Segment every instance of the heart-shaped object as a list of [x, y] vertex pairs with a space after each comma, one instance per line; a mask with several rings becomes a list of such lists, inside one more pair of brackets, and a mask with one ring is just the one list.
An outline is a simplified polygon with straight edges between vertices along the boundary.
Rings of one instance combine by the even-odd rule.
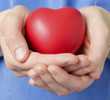
[[86, 29], [85, 21], [83, 17], [80, 12], [76, 9], [72, 8], [66, 8], [54, 9], [44, 8], [40, 8], [38, 9], [37, 9], [31, 13], [30, 14], [27, 19], [26, 22], [26, 37], [30, 47], [32, 48], [32, 50], [42, 53], [56, 54], [57, 53], [75, 53], [80, 47], [83, 42], [85, 35], [85, 27]]

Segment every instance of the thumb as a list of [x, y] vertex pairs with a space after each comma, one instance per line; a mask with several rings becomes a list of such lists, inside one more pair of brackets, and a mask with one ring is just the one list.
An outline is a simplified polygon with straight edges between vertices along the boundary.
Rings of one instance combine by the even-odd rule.
[[6, 44], [8, 47], [8, 48], [10, 51], [12, 55], [17, 61], [22, 62], [26, 61], [29, 55], [29, 51], [26, 41], [20, 32], [19, 34], [18, 32], [17, 36], [16, 36], [5, 38]]
[[3, 26], [2, 31], [3, 29], [1, 36], [4, 40], [5, 39], [7, 47], [8, 47], [11, 53], [16, 60], [20, 62], [24, 62], [28, 57], [29, 55], [29, 51], [27, 43], [22, 33], [23, 22], [23, 18], [19, 18], [18, 16], [11, 14], [9, 14], [9, 15], [5, 17], [5, 21], [3, 22]]
[[104, 64], [109, 52], [109, 50], [108, 46], [105, 45], [108, 43], [100, 42], [101, 43], [96, 42], [93, 46], [92, 45], [88, 53], [90, 61], [91, 61], [92, 65], [92, 66], [96, 66], [96, 70], [91, 73], [90, 72], [90, 76], [94, 79], [99, 79], [104, 68]]

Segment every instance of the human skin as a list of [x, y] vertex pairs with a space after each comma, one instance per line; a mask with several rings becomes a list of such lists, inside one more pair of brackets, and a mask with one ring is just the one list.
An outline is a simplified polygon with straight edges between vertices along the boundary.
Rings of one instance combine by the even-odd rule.
[[[64, 68], [64, 67], [75, 66], [77, 69], [77, 63], [82, 62], [80, 65], [84, 65], [83, 66], [88, 64], [88, 61], [86, 56], [83, 56], [84, 61], [80, 61], [79, 57], [70, 53], [61, 54], [53, 55], [42, 54], [29, 50], [28, 45], [26, 41], [24, 36], [25, 34], [24, 29], [25, 21], [29, 13], [29, 12], [25, 7], [21, 6], [15, 6], [17, 7], [1, 12], [0, 15], [0, 45], [3, 53], [4, 59], [5, 57], [5, 62], [8, 68], [10, 69], [19, 76], [23, 76], [22, 71], [30, 69], [34, 66], [38, 64], [45, 64], [47, 65], [54, 64]], [[80, 54], [79, 56], [81, 56]]]
[[[5, 57], [5, 62], [8, 67], [9, 68], [14, 69], [14, 72], [18, 70], [19, 70], [18, 74], [20, 75], [19, 71], [20, 72], [24, 71], [22, 70], [27, 70], [31, 68], [36, 64], [42, 63], [47, 65], [49, 64], [53, 64], [58, 65], [63, 67], [66, 66], [75, 65], [78, 61], [78, 57], [74, 55], [68, 53], [68, 54], [49, 55], [46, 54], [46, 55], [31, 51], [30, 49], [29, 51], [28, 45], [25, 39], [24, 34], [25, 36], [24, 28], [26, 17], [28, 16], [29, 12], [25, 7], [21, 6], [17, 6], [17, 7], [10, 9], [0, 13], [0, 45], [3, 53], [4, 59]], [[39, 60], [36, 60], [37, 59]], [[21, 75], [22, 77], [22, 74]]]
[[14, 8], [0, 13], [0, 44], [5, 60], [6, 66], [11, 70], [18, 76], [27, 76], [31, 78], [29, 81], [32, 85], [48, 89], [50, 91], [52, 91], [59, 95], [66, 95], [74, 91], [80, 91], [86, 88], [95, 80], [92, 79], [98, 79], [103, 69], [103, 65], [108, 54], [109, 50], [110, 37], [108, 25], [109, 25], [109, 13], [102, 9], [97, 7], [91, 7], [80, 9], [81, 12], [84, 16], [87, 22], [88, 29], [87, 36], [87, 41], [85, 41], [85, 45], [82, 49], [82, 51], [81, 55], [66, 54], [50, 55], [46, 55], [31, 51], [29, 49], [25, 39], [24, 36], [25, 33], [22, 31], [24, 28], [25, 20], [29, 13], [29, 12], [25, 7], [21, 6], [18, 6]]
[[[78, 92], [83, 90], [90, 86], [94, 81], [94, 79], [99, 79], [104, 67], [104, 63], [109, 53], [110, 49], [110, 28], [109, 30], [110, 22], [110, 13], [101, 8], [94, 6], [93, 7], [89, 7], [80, 9], [81, 12], [85, 18], [86, 19], [88, 31], [87, 32], [87, 39], [86, 39], [84, 47], [82, 47], [82, 56], [86, 56], [89, 58], [90, 62], [88, 66], [89, 67], [86, 67], [80, 68], [75, 71], [72, 72], [73, 73], [68, 73], [67, 70], [70, 71], [76, 67], [70, 67], [70, 69], [66, 67], [66, 71], [62, 68], [60, 66], [52, 65], [47, 66], [45, 65], [41, 65], [38, 67], [36, 67], [29, 71], [29, 73], [28, 73], [31, 78], [29, 82], [30, 82], [31, 85], [42, 87], [54, 92], [59, 95], [66, 95], [73, 92]], [[81, 54], [79, 58], [81, 59]], [[88, 74], [85, 73], [89, 72], [88, 73]], [[39, 69], [41, 70], [38, 70]]]

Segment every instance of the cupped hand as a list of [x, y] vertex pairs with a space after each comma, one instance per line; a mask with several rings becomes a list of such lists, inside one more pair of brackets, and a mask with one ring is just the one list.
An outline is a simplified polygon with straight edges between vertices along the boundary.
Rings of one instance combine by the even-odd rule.
[[8, 68], [12, 70], [15, 73], [20, 76], [21, 76], [25, 75], [22, 73], [25, 72], [30, 69], [34, 67], [32, 66], [35, 66], [35, 64], [47, 64], [45, 65], [53, 64], [58, 65], [64, 67], [62, 66], [67, 66], [74, 65], [78, 62], [78, 58], [74, 55], [70, 54], [62, 54], [54, 55], [42, 54], [35, 52], [31, 51], [28, 47], [27, 40], [26, 42], [25, 35], [25, 23], [26, 19], [29, 14], [29, 11], [23, 6], [17, 6], [13, 8], [2, 12], [0, 14], [0, 44], [5, 61], [6, 64]]
[[[82, 50], [83, 51], [81, 55], [76, 56], [72, 54], [66, 54], [50, 55], [46, 54], [46, 55], [31, 51], [28, 47], [27, 43], [24, 37], [25, 34], [23, 30], [24, 28], [26, 18], [29, 13], [24, 7], [20, 6], [14, 8], [4, 12], [0, 13], [0, 43], [1, 47], [7, 67], [13, 71], [17, 75], [22, 76], [26, 75], [32, 78], [30, 82], [34, 84], [34, 82], [32, 80], [37, 79], [32, 76], [36, 76], [36, 73], [38, 73], [39, 78], [37, 78], [40, 82], [36, 81], [35, 85], [39, 86], [44, 88], [46, 86], [42, 86], [44, 85], [48, 86], [46, 88], [55, 92], [61, 95], [70, 93], [72, 91], [79, 91], [84, 89], [90, 85], [93, 81], [90, 77], [85, 75], [87, 73], [91, 73], [89, 74], [94, 78], [95, 78], [99, 77], [103, 69], [103, 67], [102, 67], [107, 56], [109, 51], [109, 45], [110, 41], [109, 31], [107, 26], [109, 25], [109, 16], [108, 12], [107, 12], [102, 9], [95, 7], [93, 7], [81, 9], [82, 14], [84, 15], [87, 20], [87, 24], [88, 28], [87, 37], [84, 47]], [[67, 77], [66, 76], [70, 77], [67, 83], [65, 83], [65, 88], [63, 84], [63, 82], [58, 81], [57, 79], [52, 72], [53, 68], [59, 73], [64, 76], [58, 77], [62, 79], [63, 78]], [[71, 73], [72, 74], [65, 72], [71, 70], [76, 70]], [[72, 86], [71, 85], [71, 81], [73, 84], [73, 79], [76, 85]], [[49, 87], [55, 87], [53, 86], [57, 87], [54, 89], [49, 89]], [[68, 88], [68, 83], [71, 87], [72, 89]], [[30, 75], [33, 74], [33, 70], [36, 70], [34, 74], [34, 75]], [[97, 20], [93, 19], [91, 18], [96, 17]], [[40, 76], [41, 72], [44, 76]], [[83, 75], [85, 76], [76, 76], [78, 75]], [[83, 82], [83, 85], [79, 84]], [[98, 30], [95, 29], [99, 29], [100, 27], [100, 31]], [[108, 24], [107, 22], [106, 24], [107, 20], [108, 18]], [[52, 85], [47, 85], [49, 83]], [[60, 92], [56, 92], [60, 90], [61, 88]], [[101, 17], [97, 17], [100, 15]], [[64, 93], [61, 91], [65, 91]], [[102, 17], [103, 14], [104, 17]], [[100, 22], [100, 24], [97, 23]]]
[[[78, 75], [83, 75], [90, 74], [90, 76], [94, 79], [99, 79], [101, 74], [103, 70], [104, 65], [106, 58], [107, 58], [110, 51], [110, 27], [109, 29], [110, 23], [110, 13], [106, 11], [102, 8], [94, 6], [90, 6], [92, 7], [88, 7], [80, 9], [80, 11], [84, 17], [87, 25], [87, 32], [86, 36], [87, 35], [83, 46], [82, 47], [80, 51], [80, 54], [83, 56], [79, 56], [79, 59], [83, 59], [81, 60], [80, 60], [83, 64], [84, 62], [85, 61], [90, 62], [86, 65], [85, 63], [83, 67], [82, 65], [82, 69], [81, 67], [77, 67], [78, 69], [73, 70], [73, 72], [71, 72], [75, 67], [74, 68], [72, 67], [68, 68], [68, 71], [72, 73]], [[87, 60], [85, 59], [88, 59], [88, 61]], [[78, 65], [80, 66], [80, 64]]]
[[35, 67], [28, 72], [28, 76], [31, 77], [29, 81], [29, 83], [33, 86], [42, 88], [50, 91], [51, 92], [56, 93], [56, 94], [61, 96], [63, 95], [67, 95], [71, 93], [79, 92], [89, 87], [94, 81], [95, 80], [91, 80], [93, 79], [87, 75], [83, 76], [79, 76], [72, 74], [69, 73], [62, 68], [58, 66], [54, 65], [47, 66], [42, 64], [38, 65], [35, 66], [37, 67]]
[[[78, 55], [79, 61], [80, 62], [76, 64], [78, 65], [72, 66], [74, 65], [66, 67], [63, 68], [59, 66], [53, 65], [48, 66], [44, 65], [38, 65], [38, 67], [35, 67], [28, 72], [28, 76], [31, 77], [30, 81], [29, 81], [31, 85], [32, 85], [47, 89], [56, 93], [59, 95], [66, 95], [72, 92], [82, 91], [83, 90], [89, 87], [94, 81], [94, 79], [98, 79], [103, 71], [104, 63], [107, 57], [109, 52], [110, 40], [109, 25], [110, 25], [109, 21], [110, 17], [109, 13], [104, 10], [104, 9], [97, 7], [87, 7], [89, 8], [84, 8], [80, 10], [86, 19], [87, 23], [88, 30], [87, 31], [87, 37], [80, 53], [82, 54], [80, 55]], [[70, 71], [75, 70], [72, 72]], [[82, 70], [81, 68], [82, 65]]]

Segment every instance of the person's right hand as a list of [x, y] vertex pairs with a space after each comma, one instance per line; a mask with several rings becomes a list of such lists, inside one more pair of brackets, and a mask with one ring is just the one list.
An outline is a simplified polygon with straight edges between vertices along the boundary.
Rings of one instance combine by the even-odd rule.
[[[17, 68], [13, 65], [15, 65], [14, 62], [12, 62], [13, 59], [19, 61], [17, 62], [22, 62], [26, 61], [26, 60], [29, 56], [30, 50], [29, 52], [28, 46], [24, 37], [23, 29], [24, 25], [24, 22], [26, 17], [29, 13], [27, 9], [25, 7], [21, 6], [16, 6], [18, 7], [15, 7], [11, 9], [5, 10], [7, 11], [0, 12], [0, 44], [1, 48], [5, 61], [6, 65], [11, 69], [13, 69], [17, 71]], [[10, 53], [13, 57], [11, 59], [9, 53], [7, 51], [8, 49]]]
[[26, 17], [28, 16], [29, 12], [25, 7], [21, 6], [17, 6], [13, 8], [2, 12], [0, 14], [0, 44], [3, 54], [5, 61], [7, 67], [13, 71], [17, 75], [21, 76], [26, 75], [26, 72], [32, 68], [40, 64], [44, 64], [48, 66], [48, 65], [52, 64], [57, 65], [62, 67], [65, 66], [75, 65], [78, 61], [78, 59], [75, 55], [69, 54], [64, 54], [52, 55], [42, 54], [35, 52], [31, 52], [33, 51], [29, 50], [28, 45], [26, 41], [24, 36], [25, 34], [24, 29]]

